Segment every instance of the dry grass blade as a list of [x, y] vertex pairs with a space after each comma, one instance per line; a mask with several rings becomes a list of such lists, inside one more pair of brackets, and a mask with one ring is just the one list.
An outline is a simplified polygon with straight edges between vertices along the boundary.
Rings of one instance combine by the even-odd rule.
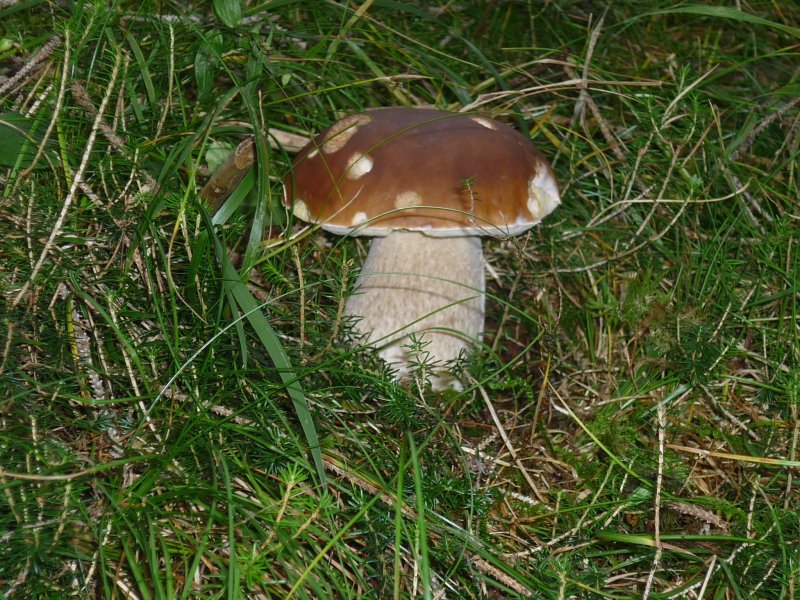
[[[589, 3], [423, 2], [271, 2], [265, 11], [226, 0], [161, 9], [124, 0], [116, 3], [72, 3], [68, 12], [37, 2], [0, 2], [0, 39], [0, 321], [0, 596], [20, 598], [79, 596], [161, 599], [249, 595], [254, 598], [579, 598], [792, 598], [800, 587], [797, 567], [799, 410], [797, 194], [800, 103], [795, 99], [800, 6], [775, 2], [731, 8], [688, 4], [645, 15], [635, 3], [613, 3], [598, 10]], [[300, 226], [280, 201], [295, 151], [342, 116], [396, 104], [489, 114], [529, 136], [553, 165], [563, 201], [556, 211], [522, 238], [486, 240], [486, 321], [480, 347], [452, 362], [453, 376], [473, 383], [466, 391], [430, 389], [424, 339], [409, 340], [420, 362], [412, 384], [397, 382], [375, 351], [354, 346], [354, 320], [344, 312], [370, 241]], [[460, 181], [466, 213], [496, 198], [472, 184], [488, 174], [468, 173]], [[461, 148], [425, 148], [420, 147], [458, 165]], [[394, 194], [421, 187], [415, 172]]]
[[667, 444], [666, 447], [677, 451], [695, 454], [703, 456], [726, 459], [741, 462], [747, 462], [757, 464], [779, 466], [791, 468], [800, 468], [800, 461], [785, 459], [751, 456], [690, 447], [674, 444]]
[[[122, 57], [121, 53], [117, 53], [114, 65], [106, 91], [91, 129], [80, 164], [74, 176], [72, 184], [62, 206], [58, 217], [52, 228], [51, 232], [26, 282], [11, 302], [11, 306], [15, 307], [24, 299], [42, 267], [47, 259], [55, 240], [62, 232], [62, 228], [70, 208], [76, 196], [89, 161], [103, 116], [113, 93]], [[65, 37], [65, 47], [69, 47], [69, 37]], [[65, 64], [69, 61], [65, 60]]]

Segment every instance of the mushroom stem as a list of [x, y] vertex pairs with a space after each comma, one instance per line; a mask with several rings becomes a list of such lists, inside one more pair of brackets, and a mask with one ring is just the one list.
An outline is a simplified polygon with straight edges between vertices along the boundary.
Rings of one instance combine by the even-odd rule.
[[[399, 379], [407, 376], [414, 356], [409, 350], [409, 334], [414, 333], [426, 343], [420, 356], [437, 362], [436, 369], [443, 369], [446, 363], [480, 341], [484, 320], [484, 261], [479, 237], [432, 237], [418, 232], [394, 231], [385, 237], [373, 239], [368, 255], [356, 284], [355, 294], [350, 297], [345, 308], [345, 315], [361, 318], [355, 324], [355, 331], [363, 335], [362, 344], [375, 346], [383, 359], [396, 368]], [[437, 387], [453, 385], [452, 378], [444, 377]]]

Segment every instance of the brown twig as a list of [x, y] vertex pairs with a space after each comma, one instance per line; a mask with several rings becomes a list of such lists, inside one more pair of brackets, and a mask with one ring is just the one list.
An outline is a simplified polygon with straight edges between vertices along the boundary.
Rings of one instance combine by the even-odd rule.
[[49, 58], [57, 48], [61, 45], [63, 38], [59, 35], [55, 35], [49, 39], [23, 67], [13, 76], [8, 79], [0, 85], [0, 95], [4, 94], [18, 84], [22, 83], [30, 77], [41, 63]]
[[[211, 215], [216, 214], [225, 201], [236, 188], [250, 169], [255, 163], [255, 139], [249, 136], [239, 144], [226, 160], [211, 176], [200, 192], [200, 196], [210, 207]], [[269, 128], [267, 134], [270, 146], [274, 148], [281, 148], [290, 153], [295, 153], [308, 143], [310, 138], [275, 128]]]
[[786, 113], [800, 103], [800, 96], [799, 96], [786, 103], [774, 112], [763, 119], [745, 138], [737, 149], [730, 154], [730, 159], [735, 162], [741, 155], [746, 154], [759, 135], [776, 120], [779, 119]]
[[200, 198], [204, 200], [210, 208], [210, 213], [213, 215], [217, 213], [225, 201], [240, 183], [255, 161], [254, 139], [249, 137], [238, 145], [236, 149], [231, 153], [220, 167], [213, 173], [200, 192]]
[[656, 549], [653, 560], [653, 564], [648, 576], [643, 596], [645, 599], [649, 597], [656, 574], [659, 569], [662, 557], [664, 547], [661, 539], [661, 504], [663, 481], [664, 459], [665, 429], [665, 410], [663, 402], [659, 402], [657, 406], [658, 436], [658, 462], [654, 506], [654, 541]]

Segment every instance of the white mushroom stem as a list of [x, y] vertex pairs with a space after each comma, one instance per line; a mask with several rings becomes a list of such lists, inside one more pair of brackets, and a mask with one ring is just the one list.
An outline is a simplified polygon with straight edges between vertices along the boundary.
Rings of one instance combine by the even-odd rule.
[[[364, 336], [362, 343], [378, 347], [380, 356], [396, 369], [401, 379], [407, 374], [414, 358], [409, 351], [409, 334], [414, 333], [427, 344], [421, 357], [437, 362], [439, 369], [481, 340], [484, 321], [484, 263], [480, 237], [432, 237], [417, 232], [395, 231], [385, 237], [373, 239], [368, 255], [356, 284], [356, 291], [348, 300], [344, 313], [358, 318], [354, 329]], [[445, 387], [454, 383], [442, 380], [437, 387]]]

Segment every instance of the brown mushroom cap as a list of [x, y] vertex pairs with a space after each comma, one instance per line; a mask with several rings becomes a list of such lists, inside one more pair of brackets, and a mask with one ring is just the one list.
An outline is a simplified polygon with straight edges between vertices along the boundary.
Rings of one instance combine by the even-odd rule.
[[526, 138], [510, 127], [486, 117], [427, 109], [385, 108], [348, 116], [317, 136], [299, 153], [285, 182], [284, 202], [302, 220], [318, 223], [326, 230], [339, 234], [383, 236], [396, 229], [419, 231], [432, 236], [485, 235], [511, 235], [520, 233], [535, 225], [561, 202], [553, 171], [540, 151]]

